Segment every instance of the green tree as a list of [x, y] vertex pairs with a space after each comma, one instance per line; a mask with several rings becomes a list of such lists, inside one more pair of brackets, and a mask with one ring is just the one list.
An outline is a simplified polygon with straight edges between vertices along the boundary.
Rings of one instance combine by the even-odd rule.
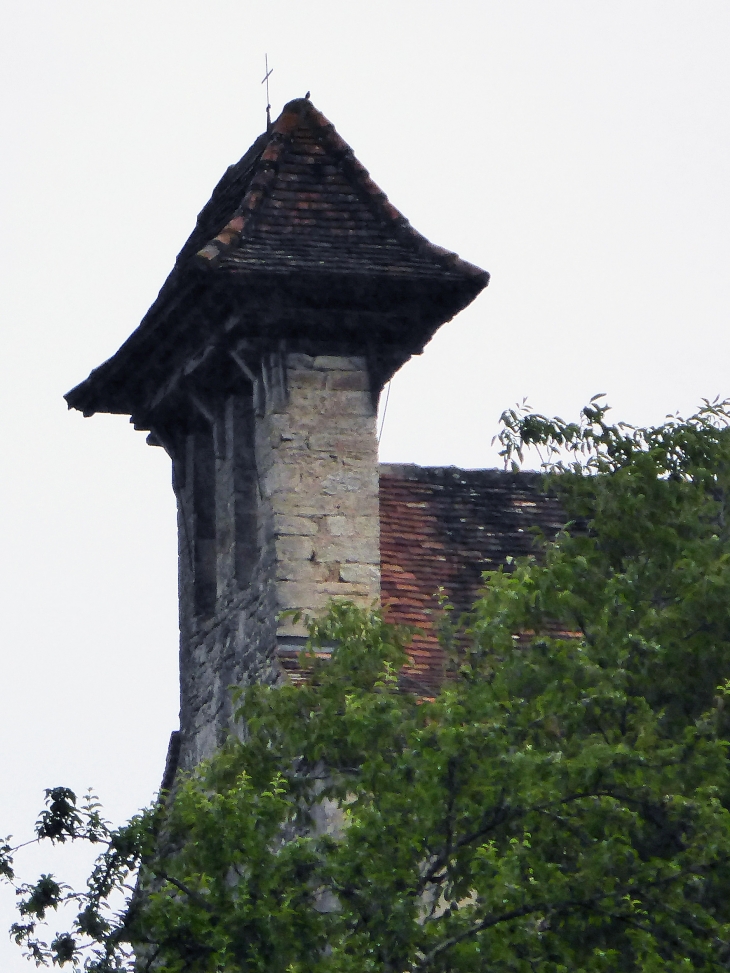
[[[556, 539], [537, 539], [538, 554], [485, 575], [483, 593], [469, 617], [453, 620], [445, 608], [441, 632], [450, 660], [443, 688], [432, 700], [401, 692], [397, 676], [407, 657], [408, 635], [345, 603], [311, 625], [311, 645], [336, 644], [329, 662], [305, 657], [311, 676], [303, 687], [251, 687], [237, 697], [245, 734], [176, 786], [175, 793], [119, 831], [103, 831], [94, 805], [79, 814], [66, 792], [67, 809], [39, 821], [39, 833], [56, 841], [90, 832], [106, 844], [71, 932], [46, 948], [37, 938], [44, 912], [70, 894], [48, 877], [21, 896], [22, 921], [14, 933], [39, 958], [80, 963], [85, 942], [89, 970], [128, 969], [124, 944], [135, 943], [141, 967], [169, 972], [415, 973], [727, 970], [730, 966], [730, 796], [727, 699], [730, 694], [730, 415], [725, 403], [706, 404], [694, 417], [640, 430], [608, 423], [606, 407], [594, 399], [575, 424], [518, 409], [505, 414], [500, 438], [507, 463], [532, 445], [547, 450], [547, 488], [559, 493], [569, 525]], [[141, 862], [143, 888], [116, 917], [107, 904]], [[11, 849], [6, 845], [0, 871], [11, 878]]]

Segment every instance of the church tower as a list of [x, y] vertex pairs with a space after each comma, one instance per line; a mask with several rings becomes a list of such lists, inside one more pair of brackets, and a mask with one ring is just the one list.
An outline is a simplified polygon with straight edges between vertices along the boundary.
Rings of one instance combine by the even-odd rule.
[[306, 631], [286, 610], [320, 613], [331, 598], [343, 597], [369, 606], [380, 597], [380, 565], [376, 415], [379, 391], [401, 365], [423, 349], [438, 327], [471, 302], [489, 281], [487, 273], [425, 240], [393, 207], [331, 125], [307, 98], [289, 102], [276, 122], [220, 180], [150, 311], [118, 352], [66, 396], [69, 405], [89, 416], [97, 412], [129, 414], [136, 428], [149, 431], [147, 442], [164, 448], [171, 457], [178, 509], [181, 689], [180, 764], [188, 769], [212, 752], [224, 737], [231, 716], [230, 686], [293, 677]]

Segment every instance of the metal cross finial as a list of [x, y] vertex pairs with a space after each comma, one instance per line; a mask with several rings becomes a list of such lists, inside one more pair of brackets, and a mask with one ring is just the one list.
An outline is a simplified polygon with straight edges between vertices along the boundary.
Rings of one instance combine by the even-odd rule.
[[261, 83], [266, 85], [266, 99], [267, 103], [266, 107], [267, 123], [267, 129], [268, 131], [271, 127], [270, 107], [271, 108], [269, 96], [269, 78], [273, 71], [273, 69], [268, 69], [268, 55], [265, 53], [265, 76]]

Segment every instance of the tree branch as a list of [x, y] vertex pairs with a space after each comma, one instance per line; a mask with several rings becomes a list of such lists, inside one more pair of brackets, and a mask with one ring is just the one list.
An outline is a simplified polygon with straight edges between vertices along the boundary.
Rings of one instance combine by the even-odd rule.
[[191, 889], [183, 883], [171, 876], [163, 872], [158, 872], [158, 877], [168, 882], [186, 895], [193, 901], [210, 914], [214, 914], [214, 910], [210, 904], [198, 893]]

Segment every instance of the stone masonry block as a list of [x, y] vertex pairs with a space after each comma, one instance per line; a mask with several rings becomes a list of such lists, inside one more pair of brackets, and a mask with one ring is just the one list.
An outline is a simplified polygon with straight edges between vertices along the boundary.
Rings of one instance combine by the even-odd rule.
[[307, 559], [292, 559], [283, 557], [278, 559], [276, 567], [276, 576], [277, 580], [293, 581], [300, 582], [314, 586], [329, 579], [330, 573], [327, 566], [319, 562]]
[[283, 580], [276, 583], [279, 610], [296, 609], [304, 609], [316, 613], [321, 612], [327, 605], [328, 595], [323, 589], [322, 585], [313, 586], [307, 582]]
[[277, 493], [271, 499], [271, 506], [274, 514], [284, 516], [318, 517], [329, 514], [334, 515], [340, 513], [343, 506], [341, 499], [335, 496], [323, 496], [319, 497], [301, 493], [297, 495], [293, 494]]
[[328, 494], [339, 494], [342, 492], [361, 492], [368, 487], [367, 476], [356, 470], [347, 470], [341, 469], [332, 473], [320, 481], [320, 486], [323, 493]]
[[[328, 386], [330, 377], [324, 372], [311, 370], [307, 371], [298, 369], [289, 372], [287, 379], [288, 385], [290, 390], [299, 389], [324, 389]], [[349, 375], [354, 373], [346, 373]]]
[[333, 390], [358, 391], [369, 391], [370, 385], [369, 376], [364, 371], [348, 371], [350, 372], [341, 371], [331, 372], [326, 375], [326, 388]]
[[313, 361], [313, 368], [330, 371], [333, 370], [366, 370], [366, 360], [362, 357], [317, 356]]
[[380, 556], [379, 545], [375, 537], [365, 540], [361, 538], [346, 538], [342, 537], [317, 546], [317, 559], [324, 563], [334, 562], [367, 564], [379, 566], [380, 562]]
[[308, 438], [308, 444], [312, 452], [321, 452], [333, 455], [340, 458], [351, 457], [363, 457], [372, 465], [373, 461], [370, 450], [364, 444], [362, 430], [328, 433], [312, 432]]
[[291, 390], [291, 406], [297, 412], [300, 426], [305, 428], [309, 425], [317, 426], [317, 431], [322, 431], [324, 419], [328, 421], [336, 428], [340, 425], [339, 421], [341, 416], [356, 416], [369, 417], [374, 415], [375, 411], [369, 394], [361, 391], [344, 391], [330, 392], [313, 389], [296, 388]]
[[321, 484], [327, 476], [340, 471], [346, 472], [338, 459], [322, 453], [297, 453], [290, 451], [282, 455], [282, 460], [278, 465], [296, 469], [300, 478], [299, 491], [305, 493], [313, 490], [318, 492]]
[[[327, 582], [318, 586], [320, 591], [328, 600], [332, 598], [339, 598], [356, 599], [361, 600], [370, 596], [370, 592], [367, 586], [363, 584], [342, 582]], [[370, 597], [375, 597], [375, 593]]]
[[277, 434], [281, 435], [295, 431], [298, 427], [293, 421], [293, 417], [288, 413], [278, 413], [269, 415], [261, 425], [259, 432], [262, 436], [262, 439], [267, 440], [271, 434]]
[[379, 484], [379, 479], [377, 470], [373, 468], [370, 454], [365, 453], [339, 457], [342, 467], [352, 470], [359, 470], [365, 478], [374, 484]]
[[276, 455], [288, 453], [308, 453], [310, 448], [308, 435], [304, 432], [299, 432], [281, 433], [278, 442], [272, 442], [272, 451], [276, 450]]
[[308, 635], [307, 624], [307, 619], [316, 617], [324, 612], [321, 611], [317, 612], [306, 612], [301, 619], [296, 622], [289, 616], [279, 618], [277, 624], [276, 633], [278, 638], [295, 636], [296, 637], [305, 637]]
[[276, 543], [277, 560], [285, 559], [294, 560], [306, 560], [314, 557], [315, 548], [311, 537], [307, 536], [291, 535], [283, 535], [277, 538]]
[[289, 353], [286, 358], [287, 369], [310, 369], [313, 367], [315, 359], [312, 357], [304, 354], [296, 353]]
[[274, 532], [278, 535], [314, 535], [318, 533], [319, 529], [318, 521], [312, 517], [300, 516], [288, 516], [276, 514], [274, 517]]
[[338, 472], [347, 477], [357, 477], [362, 485], [362, 489], [369, 491], [375, 494], [378, 494], [378, 480], [377, 475], [373, 473], [372, 465], [367, 462], [367, 458], [357, 457], [350, 458], [344, 457], [340, 461]]
[[341, 564], [339, 574], [340, 580], [344, 582], [365, 586], [375, 594], [379, 590], [380, 578], [380, 573], [379, 568], [374, 565], [352, 564]]
[[311, 435], [324, 433], [333, 436], [351, 433], [362, 437], [363, 451], [368, 452], [372, 450], [374, 455], [377, 451], [376, 436], [376, 415], [374, 411], [369, 414], [361, 414], [351, 415], [341, 411], [336, 418], [336, 423], [329, 428], [320, 423], [309, 430]]
[[377, 539], [377, 525], [373, 523], [373, 518], [366, 516], [348, 516], [337, 515], [325, 517], [320, 530], [326, 530], [334, 537], [355, 537]]
[[268, 471], [264, 480], [264, 491], [269, 496], [278, 492], [291, 493], [295, 493], [300, 487], [302, 478], [301, 471], [292, 464], [288, 465], [283, 463], [279, 463], [273, 465]]
[[[331, 515], [337, 516], [342, 515], [349, 517], [377, 517], [378, 511], [378, 495], [369, 495], [363, 490], [359, 495], [355, 493], [349, 495], [345, 497], [340, 497], [336, 498], [337, 506]], [[377, 519], [372, 526], [372, 530], [377, 534], [379, 527]]]

